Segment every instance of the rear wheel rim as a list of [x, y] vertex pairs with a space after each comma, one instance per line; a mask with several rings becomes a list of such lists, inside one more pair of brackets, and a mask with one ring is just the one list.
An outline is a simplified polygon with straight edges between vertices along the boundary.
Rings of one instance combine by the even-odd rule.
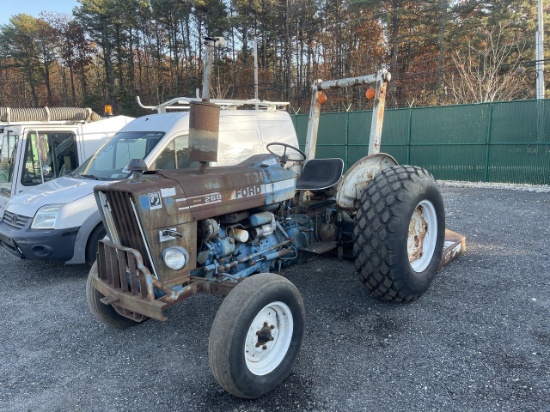
[[414, 210], [409, 224], [409, 228], [407, 240], [407, 250], [409, 262], [413, 270], [418, 273], [422, 272], [428, 267], [432, 260], [436, 246], [437, 240], [437, 236], [438, 224], [436, 211], [434, 206], [429, 200], [423, 200], [418, 204]]
[[266, 305], [256, 316], [252, 322], [247, 332], [244, 351], [246, 364], [250, 372], [260, 376], [268, 374], [277, 368], [283, 361], [288, 351], [292, 339], [294, 322], [290, 308], [283, 302], [278, 301]]

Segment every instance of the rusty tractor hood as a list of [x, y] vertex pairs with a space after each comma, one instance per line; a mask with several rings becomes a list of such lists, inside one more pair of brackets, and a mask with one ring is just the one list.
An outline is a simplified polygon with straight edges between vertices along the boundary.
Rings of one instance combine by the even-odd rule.
[[94, 190], [103, 192], [112, 191], [131, 193], [142, 214], [143, 221], [148, 222], [147, 226], [154, 227], [159, 223], [159, 212], [162, 212], [162, 226], [185, 223], [185, 221], [199, 220], [272, 204], [290, 199], [294, 196], [297, 176], [293, 171], [282, 168], [272, 155], [260, 154], [252, 157], [235, 166], [209, 168], [205, 173], [200, 173], [198, 169], [164, 170], [144, 174], [142, 179], [122, 181], [108, 186], [99, 186]]

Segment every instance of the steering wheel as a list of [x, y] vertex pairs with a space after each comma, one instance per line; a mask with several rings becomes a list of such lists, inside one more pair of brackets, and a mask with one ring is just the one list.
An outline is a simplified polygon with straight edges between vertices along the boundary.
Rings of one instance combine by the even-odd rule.
[[[305, 153], [298, 148], [285, 143], [277, 142], [274, 142], [267, 144], [266, 149], [279, 160], [282, 165], [286, 164], [288, 162], [303, 162], [306, 158]], [[287, 149], [290, 149], [296, 152], [300, 155], [300, 158], [290, 158], [287, 154]], [[275, 153], [270, 147], [272, 146], [280, 146], [284, 147], [282, 155]]]

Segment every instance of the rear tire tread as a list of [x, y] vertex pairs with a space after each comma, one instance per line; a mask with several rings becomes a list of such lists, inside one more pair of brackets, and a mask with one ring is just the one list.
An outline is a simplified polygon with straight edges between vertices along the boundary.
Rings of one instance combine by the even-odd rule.
[[[405, 215], [407, 208], [406, 203], [411, 196], [416, 197], [421, 183], [435, 186], [435, 182], [431, 174], [424, 169], [414, 166], [395, 166], [382, 170], [369, 184], [362, 194], [354, 228], [354, 246], [355, 266], [360, 281], [375, 295], [384, 300], [398, 302], [408, 302], [416, 299], [422, 294], [411, 290], [404, 285], [402, 272], [403, 268], [396, 250], [406, 241], [398, 231], [404, 231], [399, 228], [401, 221], [410, 217]], [[441, 257], [443, 233], [439, 235], [441, 247], [435, 252], [435, 256]]]

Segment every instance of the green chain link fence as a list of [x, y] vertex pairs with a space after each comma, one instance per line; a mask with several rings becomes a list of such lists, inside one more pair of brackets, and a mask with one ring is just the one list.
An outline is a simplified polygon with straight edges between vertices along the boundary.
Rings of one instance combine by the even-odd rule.
[[[540, 184], [550, 184], [550, 99], [536, 100], [386, 110], [383, 130], [381, 151], [390, 154], [401, 164], [417, 165], [428, 169], [437, 179], [479, 182], [498, 182]], [[345, 160], [346, 168], [367, 154], [372, 111], [321, 113], [316, 158], [340, 157]], [[301, 146], [305, 145], [308, 115], [293, 115], [293, 120]]]

